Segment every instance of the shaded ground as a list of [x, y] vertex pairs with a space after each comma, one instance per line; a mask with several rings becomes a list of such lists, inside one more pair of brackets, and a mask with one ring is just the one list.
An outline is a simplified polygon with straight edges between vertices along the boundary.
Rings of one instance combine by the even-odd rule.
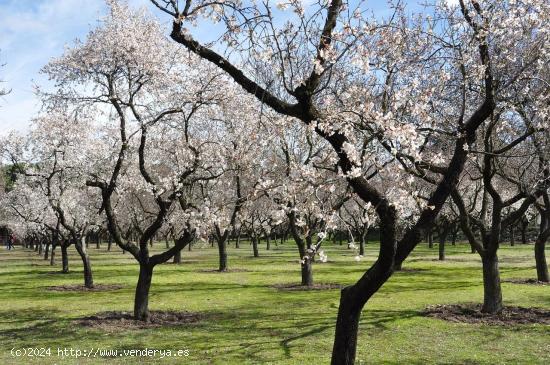
[[535, 279], [529, 279], [518, 278], [514, 279], [511, 279], [503, 280], [503, 282], [518, 284], [540, 285], [544, 286], [549, 285], [550, 285], [550, 283], [546, 282], [539, 281]]
[[424, 315], [441, 319], [453, 322], [458, 322], [474, 324], [479, 323], [493, 325], [507, 325], [530, 324], [550, 324], [550, 310], [538, 308], [510, 307], [504, 307], [502, 312], [495, 314], [490, 314], [481, 312], [481, 305], [477, 304], [462, 304], [458, 305], [437, 305], [428, 307], [423, 313]]
[[340, 284], [334, 283], [315, 283], [311, 286], [306, 286], [299, 284], [277, 284], [270, 286], [283, 291], [300, 291], [321, 290], [340, 289], [345, 286]]
[[73, 292], [96, 292], [116, 290], [124, 288], [124, 285], [112, 284], [94, 284], [94, 288], [88, 288], [83, 285], [75, 284], [66, 285], [50, 286], [46, 287], [46, 290], [51, 291], [66, 292], [64, 291]]
[[127, 329], [134, 329], [155, 328], [167, 326], [172, 326], [188, 324], [198, 322], [203, 316], [198, 313], [170, 311], [151, 311], [148, 321], [138, 321], [134, 320], [132, 314], [128, 312], [113, 311], [104, 312], [78, 320], [78, 323], [87, 327], [98, 328], [110, 332]]

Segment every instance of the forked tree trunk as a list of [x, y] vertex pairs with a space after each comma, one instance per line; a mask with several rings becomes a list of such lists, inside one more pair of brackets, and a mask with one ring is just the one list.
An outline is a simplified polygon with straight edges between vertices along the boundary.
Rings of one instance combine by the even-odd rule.
[[66, 243], [61, 245], [62, 265], [62, 273], [68, 273], [69, 271], [69, 267], [68, 252]]
[[499, 267], [498, 262], [498, 256], [494, 253], [486, 253], [482, 257], [483, 273], [484, 299], [482, 312], [494, 314], [502, 311], [503, 306]]
[[85, 242], [81, 242], [86, 240], [84, 236], [81, 241], [75, 242], [75, 247], [82, 261], [84, 270], [84, 284], [86, 288], [93, 288], [94, 284], [93, 283], [93, 277], [91, 265], [88, 253], [87, 254]]
[[535, 243], [535, 255], [537, 274], [537, 280], [543, 282], [550, 282], [550, 279], [548, 267], [545, 255], [546, 238], [539, 236]]
[[258, 244], [258, 240], [256, 236], [252, 237], [252, 241], [253, 253], [254, 257], [259, 257]]
[[218, 271], [223, 272], [227, 271], [228, 270], [227, 257], [227, 240], [222, 237], [223, 238], [217, 239], [218, 250], [219, 252], [219, 267]]
[[148, 321], [149, 317], [149, 313], [148, 304], [149, 294], [153, 273], [153, 268], [151, 265], [140, 263], [140, 271], [135, 293], [134, 308], [134, 319], [142, 321]]

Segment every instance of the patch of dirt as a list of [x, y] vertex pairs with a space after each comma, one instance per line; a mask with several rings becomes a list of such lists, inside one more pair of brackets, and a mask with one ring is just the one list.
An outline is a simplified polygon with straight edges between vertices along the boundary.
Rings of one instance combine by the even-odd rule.
[[535, 279], [505, 279], [507, 280], [503, 280], [503, 282], [518, 284], [540, 285], [544, 286], [549, 285], [550, 285], [550, 283], [539, 281]]
[[433, 317], [453, 322], [477, 324], [500, 325], [537, 324], [550, 324], [550, 310], [538, 308], [512, 307], [505, 307], [502, 312], [495, 314], [481, 313], [481, 304], [464, 304], [460, 305], [438, 305], [427, 307], [422, 314], [429, 317]]
[[147, 321], [138, 321], [133, 319], [133, 313], [116, 311], [104, 312], [78, 320], [79, 324], [86, 327], [97, 328], [108, 331], [117, 331], [125, 329], [135, 329], [156, 328], [166, 326], [174, 326], [195, 323], [199, 321], [203, 318], [203, 314], [184, 311], [180, 312], [176, 311], [150, 311], [149, 318]]
[[93, 288], [88, 288], [83, 285], [73, 284], [69, 285], [49, 286], [45, 289], [51, 291], [66, 292], [98, 292], [116, 290], [120, 289], [124, 287], [123, 285], [111, 284], [95, 284]]
[[333, 283], [317, 283], [311, 286], [306, 286], [299, 284], [277, 284], [270, 286], [282, 291], [302, 291], [319, 290], [323, 290], [340, 289], [344, 287], [344, 285]]
[[224, 271], [220, 271], [216, 269], [204, 269], [196, 270], [196, 272], [207, 273], [224, 273], [243, 272], [250, 272], [250, 270], [244, 269], [234, 268], [236, 269], [228, 269]]

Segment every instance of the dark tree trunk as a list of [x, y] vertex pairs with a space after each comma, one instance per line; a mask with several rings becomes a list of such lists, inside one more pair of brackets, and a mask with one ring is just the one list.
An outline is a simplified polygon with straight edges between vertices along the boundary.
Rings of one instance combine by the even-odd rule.
[[257, 237], [252, 237], [252, 241], [253, 253], [254, 257], [259, 257], [258, 246], [258, 241]]
[[301, 285], [304, 286], [313, 286], [312, 262], [310, 259], [309, 259], [302, 259], [301, 264]]
[[483, 273], [484, 295], [484, 301], [482, 309], [482, 312], [487, 313], [497, 313], [501, 311], [503, 307], [501, 285], [497, 253], [487, 253], [482, 256]]
[[109, 233], [109, 237], [107, 250], [110, 251], [111, 251], [112, 241], [112, 237]]
[[402, 269], [402, 262], [396, 262], [394, 265], [394, 271], [401, 271]]
[[170, 246], [168, 238], [165, 238], [165, 246], [167, 249], [171, 247]]
[[332, 356], [331, 365], [353, 365], [355, 362], [355, 358], [357, 343], [357, 336], [362, 305], [356, 305], [356, 301], [353, 297], [351, 287], [347, 287], [341, 290], [340, 302], [338, 312]]
[[454, 228], [452, 232], [452, 245], [454, 246], [456, 245], [456, 241], [458, 232], [458, 229], [456, 228]]
[[224, 272], [228, 270], [227, 257], [227, 239], [223, 238], [218, 239], [217, 242], [219, 254], [219, 266], [218, 271], [223, 272]]
[[527, 233], [528, 223], [522, 223], [521, 228], [521, 234], [522, 244], [527, 244]]
[[84, 284], [86, 288], [93, 288], [94, 284], [93, 283], [93, 277], [91, 265], [90, 260], [85, 248], [85, 247], [86, 246], [79, 242], [75, 242], [75, 247], [77, 251], [80, 256], [83, 263], [84, 273]]
[[100, 249], [100, 243], [101, 245], [100, 238], [100, 234], [98, 231], [97, 235], [96, 244], [96, 249]]
[[430, 230], [428, 233], [428, 242], [429, 248], [433, 248], [434, 244], [433, 246], [433, 232]]
[[188, 251], [192, 251], [192, 245], [194, 241], [193, 241], [189, 243], [188, 246]]
[[439, 253], [439, 260], [444, 262], [445, 258], [445, 247], [446, 241], [449, 231], [449, 227], [445, 227], [440, 231], [439, 238], [439, 245], [438, 249]]
[[148, 321], [149, 317], [148, 302], [150, 289], [153, 273], [153, 267], [147, 264], [140, 263], [140, 271], [135, 293], [134, 308], [134, 319], [142, 321]]
[[240, 230], [237, 234], [235, 244], [235, 248], [238, 248], [236, 249], [240, 248], [240, 239], [241, 237]]
[[44, 260], [48, 260], [49, 257], [50, 245], [51, 244], [47, 243], [44, 250]]
[[535, 255], [537, 274], [537, 280], [543, 282], [550, 282], [550, 279], [548, 267], [546, 259], [545, 254], [546, 239], [539, 236], [535, 243]]
[[54, 266], [55, 264], [55, 250], [57, 245], [52, 245], [52, 247], [50, 257], [50, 266]]
[[43, 244], [41, 243], [37, 246], [38, 248], [38, 255], [41, 255], [43, 250]]
[[266, 250], [270, 250], [270, 237], [268, 233], [266, 236]]
[[176, 264], [181, 264], [181, 250], [178, 250], [175, 254], [173, 259], [173, 263]]
[[515, 233], [514, 226], [512, 225], [510, 225], [510, 242], [511, 246], [514, 246], [515, 244]]
[[61, 245], [62, 263], [62, 273], [68, 273], [69, 271], [69, 267], [68, 252], [66, 243]]
[[153, 247], [153, 238], [150, 238], [149, 243], [150, 247]]
[[360, 241], [359, 254], [360, 256], [364, 256], [365, 252], [365, 233], [362, 233], [360, 236]]

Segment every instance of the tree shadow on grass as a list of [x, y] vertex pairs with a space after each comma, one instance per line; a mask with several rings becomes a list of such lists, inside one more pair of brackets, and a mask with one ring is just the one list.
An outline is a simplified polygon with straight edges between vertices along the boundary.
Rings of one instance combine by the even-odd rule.
[[[79, 337], [79, 329], [72, 325], [72, 320], [59, 317], [62, 312], [54, 309], [24, 309], [15, 311], [6, 311], [0, 312], [0, 325], [2, 328], [0, 335], [2, 345], [6, 348], [21, 346], [40, 347], [66, 346], [70, 342]], [[86, 339], [100, 338], [102, 334], [94, 334], [91, 332], [86, 332]]]

